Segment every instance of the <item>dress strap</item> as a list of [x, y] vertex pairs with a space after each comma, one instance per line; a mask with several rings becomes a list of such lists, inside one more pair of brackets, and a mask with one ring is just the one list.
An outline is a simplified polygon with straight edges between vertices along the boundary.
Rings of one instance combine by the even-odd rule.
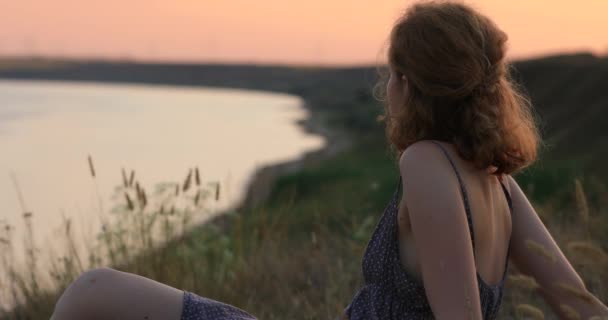
[[439, 146], [449, 161], [456, 174], [460, 187], [465, 209], [467, 221], [468, 223], [471, 239], [473, 249], [473, 253], [475, 256], [475, 239], [474, 235], [472, 217], [469, 204], [468, 197], [466, 190], [463, 183], [459, 172], [456, 166], [446, 150], [442, 145], [435, 141], [430, 141]]
[[400, 173], [399, 175], [399, 179], [397, 187], [394, 192], [392, 200], [396, 202], [397, 205], [400, 203], [398, 202], [401, 197], [402, 182], [402, 178]]
[[512, 200], [510, 195], [505, 186], [500, 179], [498, 179], [506, 198], [510, 211], [511, 216], [513, 213], [513, 209]]
[[402, 178], [400, 173], [399, 176], [399, 180], [397, 188], [397, 193], [399, 194], [401, 192], [402, 184]]
[[[511, 218], [513, 217], [513, 210], [512, 199], [508, 191], [505, 186], [500, 179], [498, 179], [499, 183], [500, 183], [506, 198], [509, 207]], [[507, 248], [507, 252], [505, 260], [505, 264], [503, 278], [503, 282], [507, 275], [508, 263], [510, 254], [510, 250], [512, 237], [510, 235], [509, 240], [509, 242]]]

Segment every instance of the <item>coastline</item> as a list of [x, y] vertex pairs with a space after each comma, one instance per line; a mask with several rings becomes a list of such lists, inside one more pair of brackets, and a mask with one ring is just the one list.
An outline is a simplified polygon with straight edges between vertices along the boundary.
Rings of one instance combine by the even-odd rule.
[[[313, 107], [302, 95], [287, 93], [302, 100], [299, 106], [305, 110], [306, 114], [305, 118], [295, 123], [297, 127], [301, 128], [305, 133], [319, 135], [325, 140], [323, 147], [305, 152], [301, 155], [291, 160], [260, 166], [251, 175], [243, 197], [240, 203], [235, 203], [228, 209], [217, 211], [207, 219], [191, 224], [186, 231], [168, 242], [175, 243], [195, 235], [201, 227], [213, 223], [225, 231], [230, 225], [229, 213], [236, 211], [240, 214], [249, 209], [261, 204], [269, 197], [278, 178], [286, 174], [294, 173], [304, 167], [318, 163], [350, 147], [353, 142], [348, 136], [345, 130], [341, 130], [327, 126], [327, 112]], [[261, 92], [286, 94], [284, 93], [270, 90], [254, 89]], [[128, 82], [105, 81], [108, 83], [124, 84]], [[153, 253], [163, 248], [158, 247], [151, 249]], [[232, 87], [213, 87], [230, 89]], [[139, 252], [138, 254], [147, 254], [144, 252]], [[121, 266], [111, 266], [116, 268]], [[137, 82], [130, 83], [141, 84]], [[204, 85], [200, 87], [208, 87]]]
[[[262, 166], [256, 169], [250, 178], [242, 201], [226, 209], [215, 212], [207, 219], [194, 223], [182, 234], [177, 236], [173, 241], [179, 241], [188, 237], [200, 227], [210, 224], [214, 224], [225, 232], [230, 226], [229, 214], [235, 212], [239, 214], [263, 204], [270, 195], [277, 179], [286, 174], [294, 173], [307, 166], [314, 165], [352, 146], [353, 140], [348, 136], [347, 131], [329, 127], [326, 123], [326, 112], [313, 108], [305, 98], [295, 94], [291, 94], [303, 100], [301, 107], [305, 109], [308, 114], [306, 119], [298, 121], [297, 124], [308, 134], [321, 135], [326, 141], [325, 145], [319, 149], [307, 151], [301, 156], [291, 160]], [[269, 90], [258, 90], [272, 93], [276, 93]]]
[[[299, 107], [304, 109], [306, 116], [293, 124], [308, 134], [320, 135], [324, 140], [324, 144], [319, 148], [304, 152], [299, 156], [291, 160], [260, 166], [251, 175], [242, 200], [227, 209], [217, 211], [208, 219], [193, 223], [182, 233], [177, 235], [162, 245], [140, 250], [125, 264], [106, 264], [106, 266], [120, 270], [128, 270], [128, 264], [144, 257], [158, 254], [168, 247], [176, 245], [197, 237], [204, 226], [215, 226], [223, 233], [229, 235], [230, 229], [233, 225], [230, 213], [236, 212], [240, 215], [248, 214], [250, 209], [262, 204], [270, 195], [277, 180], [282, 176], [286, 174], [294, 173], [303, 168], [319, 163], [336, 154], [347, 149], [353, 145], [353, 141], [345, 130], [329, 126], [327, 122], [329, 112], [314, 107], [301, 95], [289, 93], [301, 100]], [[0, 306], [0, 318], [3, 318], [3, 314], [21, 314], [23, 305]], [[255, 89], [257, 91], [264, 91], [270, 93], [276, 93], [276, 91]]]
[[265, 201], [269, 195], [277, 178], [285, 174], [293, 173], [302, 168], [308, 165], [313, 165], [346, 149], [352, 145], [352, 142], [345, 132], [329, 127], [326, 123], [326, 119], [325, 114], [310, 107], [310, 104], [302, 97], [304, 102], [301, 107], [307, 110], [309, 116], [304, 120], [298, 123], [306, 133], [323, 136], [326, 142], [324, 146], [319, 149], [305, 152], [302, 156], [292, 160], [271, 165], [267, 165], [257, 169], [253, 174], [247, 187], [243, 201], [235, 207], [237, 211], [252, 208], [259, 205]]
[[354, 144], [346, 128], [330, 127], [327, 122], [328, 115], [336, 112], [334, 102], [325, 98], [326, 91], [318, 89], [318, 83], [331, 85], [336, 94], [351, 96], [350, 87], [346, 87], [334, 77], [364, 80], [368, 70], [364, 68], [346, 69], [330, 69], [322, 68], [311, 70], [292, 67], [266, 67], [243, 65], [172, 65], [119, 62], [113, 63], [98, 61], [81, 62], [73, 61], [56, 61], [54, 65], [51, 59], [52, 68], [44, 68], [33, 65], [29, 69], [28, 64], [0, 70], [0, 79], [15, 80], [37, 80], [91, 82], [127, 84], [161, 85], [253, 90], [262, 92], [292, 95], [301, 99], [301, 106], [307, 113], [307, 118], [296, 123], [305, 133], [321, 135], [325, 140], [325, 145], [318, 149], [309, 151], [292, 160], [264, 165], [255, 169], [248, 181], [242, 198], [227, 208], [215, 212], [208, 218], [193, 224], [191, 230], [200, 225], [217, 222], [231, 212], [239, 212], [259, 205], [265, 201], [273, 190], [274, 183], [280, 176], [295, 172], [301, 168], [318, 163]]

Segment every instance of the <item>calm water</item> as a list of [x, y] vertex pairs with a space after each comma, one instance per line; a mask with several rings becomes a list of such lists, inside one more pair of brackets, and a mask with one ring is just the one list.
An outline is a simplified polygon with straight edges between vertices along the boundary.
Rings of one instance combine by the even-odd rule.
[[[112, 199], [113, 189], [122, 184], [121, 168], [135, 169], [138, 182], [150, 191], [160, 182], [182, 182], [189, 169], [198, 165], [203, 181], [219, 181], [221, 187], [220, 200], [209, 204], [211, 215], [242, 201], [247, 183], [258, 166], [289, 160], [300, 156], [306, 151], [322, 147], [325, 142], [321, 137], [305, 134], [295, 122], [308, 116], [300, 98], [292, 96], [240, 90], [133, 85], [88, 84], [74, 82], [0, 81], [0, 222], [14, 226], [13, 238], [19, 247], [25, 228], [23, 212], [32, 212], [32, 224], [38, 246], [43, 251], [59, 237], [62, 217], [71, 217], [75, 229], [89, 235], [99, 231], [98, 213], [108, 211], [124, 198]], [[91, 178], [87, 159], [91, 154], [96, 172], [96, 179]]]

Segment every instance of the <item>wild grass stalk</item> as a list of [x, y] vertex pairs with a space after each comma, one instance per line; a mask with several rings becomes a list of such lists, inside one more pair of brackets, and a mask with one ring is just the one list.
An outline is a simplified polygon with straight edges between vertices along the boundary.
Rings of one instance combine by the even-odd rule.
[[[218, 200], [220, 184], [215, 182], [202, 183], [198, 168], [187, 169], [186, 178], [177, 183], [164, 183], [151, 192], [135, 176], [134, 171], [123, 170], [114, 208], [104, 221], [91, 254], [85, 259], [77, 255], [73, 221], [64, 218], [65, 253], [45, 271], [38, 268], [37, 273], [52, 273], [53, 285], [50, 291], [34, 293], [27, 284], [28, 272], [20, 273], [10, 258], [11, 235], [4, 231], [0, 236], [2, 267], [10, 277], [2, 281], [15, 309], [0, 314], [5, 319], [47, 319], [59, 294], [84, 269], [106, 265], [125, 271], [137, 273], [175, 287], [188, 290], [244, 308], [262, 319], [336, 319], [361, 284], [360, 261], [365, 247], [388, 197], [378, 194], [377, 201], [367, 187], [374, 182], [378, 191], [393, 183], [393, 176], [372, 170], [366, 173], [359, 171], [361, 167], [375, 168], [372, 164], [379, 161], [353, 165], [356, 171], [350, 172], [345, 162], [366, 157], [369, 152], [338, 157], [322, 166], [282, 178], [277, 182], [278, 188], [263, 205], [229, 213], [217, 221], [193, 227], [192, 220], [205, 212], [208, 202]], [[597, 234], [591, 234], [591, 240], [582, 227], [586, 220], [561, 220], [562, 215], [547, 214], [547, 225], [594, 294], [605, 302], [607, 297], [608, 277], [597, 270], [606, 270], [602, 261], [606, 244], [596, 241]], [[537, 295], [538, 284], [533, 278], [511, 272], [500, 318], [533, 319], [552, 318], [552, 313]], [[530, 240], [527, 247], [550, 261], [555, 259], [538, 243]], [[605, 219], [608, 208], [598, 208], [588, 219]], [[563, 286], [563, 291], [585, 299], [583, 295]], [[307, 183], [323, 187], [310, 193]]]
[[[549, 230], [554, 229], [552, 234], [572, 264], [581, 275], [588, 287], [601, 301], [605, 302], [607, 297], [608, 277], [606, 270], [608, 266], [608, 256], [603, 248], [608, 244], [597, 243], [590, 231], [591, 218], [588, 197], [582, 185], [582, 180], [577, 178], [574, 182], [574, 206], [578, 220], [578, 224], [573, 224], [571, 217], [556, 214], [545, 216], [549, 222]], [[518, 317], [523, 317], [520, 311], [520, 305], [531, 306], [546, 314], [553, 314], [546, 304], [542, 303], [538, 298], [527, 293], [531, 289], [535, 289], [539, 286], [534, 279], [520, 275], [511, 275], [508, 282], [514, 286], [512, 292], [507, 291], [507, 300], [510, 300]], [[555, 288], [565, 294], [570, 295], [584, 301], [591, 302], [592, 298], [589, 294], [565, 283], [556, 283]], [[555, 257], [551, 254], [540, 244], [529, 239], [526, 244], [530, 250], [551, 261], [555, 261]], [[580, 315], [570, 306], [564, 304], [560, 307], [561, 315], [567, 319], [581, 319]], [[607, 208], [600, 208], [603, 212], [598, 212], [598, 217], [606, 217]], [[507, 308], [500, 314], [512, 314]], [[532, 300], [539, 305], [533, 305]], [[564, 220], [556, 218], [562, 216]]]
[[575, 181], [575, 200], [578, 212], [581, 219], [582, 224], [585, 229], [586, 235], [588, 240], [591, 240], [591, 236], [589, 230], [589, 207], [585, 193], [580, 179], [576, 178]]
[[541, 310], [534, 306], [527, 304], [520, 304], [516, 306], [516, 313], [519, 319], [531, 319], [544, 320], [545, 318], [544, 314]]

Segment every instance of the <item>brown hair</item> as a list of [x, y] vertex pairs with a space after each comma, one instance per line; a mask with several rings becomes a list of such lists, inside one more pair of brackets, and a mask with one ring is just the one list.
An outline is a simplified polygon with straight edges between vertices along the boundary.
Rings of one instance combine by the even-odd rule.
[[[494, 174], [510, 174], [528, 166], [536, 160], [540, 138], [529, 101], [516, 87], [509, 76], [509, 67], [505, 60], [507, 36], [488, 18], [466, 5], [452, 1], [428, 1], [413, 5], [396, 21], [390, 34], [388, 54], [388, 63], [400, 75], [405, 75], [406, 81], [398, 79], [406, 93], [404, 105], [394, 109], [399, 109], [398, 114], [389, 115], [387, 99], [384, 104], [387, 137], [399, 156], [410, 145], [421, 140], [430, 139], [450, 142], [455, 145], [461, 157], [474, 163], [477, 168], [486, 169], [494, 165], [497, 169]], [[376, 88], [385, 89], [386, 77], [382, 78]]]

